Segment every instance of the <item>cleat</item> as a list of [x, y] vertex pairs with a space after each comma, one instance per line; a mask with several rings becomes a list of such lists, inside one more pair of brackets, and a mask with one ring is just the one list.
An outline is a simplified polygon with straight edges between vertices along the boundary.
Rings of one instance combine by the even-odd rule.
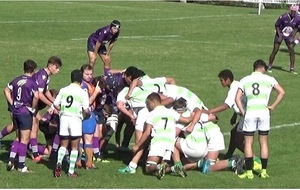
[[296, 73], [294, 69], [290, 69], [290, 73], [292, 74], [296, 74], [294, 75], [298, 74], [297, 71]]
[[270, 66], [267, 70], [268, 73], [272, 73], [272, 68]]
[[234, 172], [239, 175], [244, 173], [245, 172], [243, 168], [245, 163], [244, 158], [243, 158], [238, 155], [235, 155], [230, 159], [235, 161], [235, 167], [233, 167]]
[[74, 178], [78, 177], [78, 174], [75, 172], [72, 174], [68, 172], [67, 176], [68, 174], [68, 177]]
[[132, 174], [136, 173], [136, 169], [132, 169], [128, 166], [125, 167], [117, 170], [119, 171], [117, 172], [124, 173], [128, 173]]
[[14, 164], [10, 161], [9, 161], [6, 166], [6, 170], [8, 171], [12, 171], [14, 168]]
[[22, 173], [32, 173], [33, 171], [28, 169], [25, 165], [23, 168], [19, 168], [18, 171]]
[[54, 177], [60, 177], [61, 175], [61, 164], [56, 164], [56, 166], [54, 170]]
[[202, 170], [201, 172], [204, 174], [208, 174], [210, 170], [210, 161], [207, 159], [205, 159], [203, 163]]
[[37, 156], [32, 159], [33, 162], [37, 163], [42, 161], [43, 159], [44, 158], [40, 155]]
[[176, 173], [177, 174], [181, 176], [182, 177], [187, 177], [187, 175], [186, 171], [185, 171], [183, 166], [176, 165], [175, 164], [174, 169]]
[[244, 179], [248, 178], [249, 179], [253, 179], [254, 177], [255, 176], [251, 173], [252, 174], [248, 174], [247, 172], [242, 173], [244, 174], [238, 175], [239, 178]]
[[163, 179], [164, 175], [165, 177], [166, 163], [161, 163], [160, 165], [160, 169], [158, 170], [157, 177], [159, 180]]
[[268, 174], [264, 172], [265, 173], [261, 173], [258, 175], [259, 177], [264, 179], [269, 178], [269, 175]]

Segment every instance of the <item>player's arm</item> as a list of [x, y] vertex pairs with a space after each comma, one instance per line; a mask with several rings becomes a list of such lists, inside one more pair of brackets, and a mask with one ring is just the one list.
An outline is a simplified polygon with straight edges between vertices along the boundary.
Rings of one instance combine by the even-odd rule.
[[269, 110], [274, 110], [277, 105], [281, 102], [285, 94], [285, 92], [283, 88], [282, 88], [280, 84], [276, 84], [273, 88], [275, 89], [278, 94], [274, 102], [271, 106], [268, 106]]
[[39, 92], [37, 91], [36, 90], [33, 94], [32, 107], [33, 110], [36, 110], [38, 105], [39, 96]]
[[130, 97], [135, 87], [140, 86], [142, 86], [143, 82], [142, 84], [142, 81], [137, 78], [133, 80], [129, 87], [129, 89], [126, 96], [125, 97], [127, 100], [131, 98]]
[[98, 93], [99, 95], [102, 91], [99, 85], [99, 80], [97, 83], [94, 91], [89, 98], [89, 105], [92, 105], [98, 95]]
[[223, 104], [218, 106], [218, 107], [213, 108], [209, 110], [211, 112], [209, 113], [215, 114], [226, 110], [230, 107], [225, 103], [223, 103]]
[[12, 105], [13, 104], [13, 100], [11, 94], [11, 89], [7, 87], [5, 87], [4, 92], [6, 98], [9, 104]]
[[147, 123], [146, 127], [140, 139], [134, 147], [132, 148], [134, 152], [137, 152], [140, 148], [141, 150], [141, 148], [147, 140], [151, 134], [152, 126], [151, 124]]
[[98, 55], [97, 54], [101, 45], [101, 42], [98, 40], [97, 39], [94, 49], [94, 55]]
[[242, 103], [242, 98], [241, 100], [243, 93], [243, 91], [239, 88], [237, 91], [236, 95], [235, 100], [237, 106], [240, 111], [240, 112], [243, 116], [245, 115], [245, 111]]
[[45, 94], [46, 98], [51, 101], [51, 103], [56, 99], [54, 98], [49, 90], [47, 90]]
[[[46, 105], [51, 106], [52, 104], [52, 102], [47, 98], [43, 92], [39, 91], [38, 93], [40, 94], [38, 95], [40, 100], [46, 104]], [[51, 95], [49, 91], [50, 97]], [[46, 92], [47, 94], [47, 91]]]
[[202, 110], [201, 110], [198, 108], [194, 108], [193, 112], [195, 113], [193, 114], [192, 115], [192, 120], [191, 122], [186, 129], [187, 132], [192, 132], [197, 122], [198, 123], [200, 121], [201, 113], [202, 115]]
[[134, 115], [128, 110], [126, 109], [125, 104], [124, 102], [120, 101], [117, 102], [117, 107], [119, 110], [120, 111], [124, 114], [128, 116], [129, 117], [131, 117], [129, 118], [133, 120], [136, 119]]
[[89, 99], [88, 94], [85, 90], [85, 92], [82, 105], [83, 105], [82, 107], [82, 111], [83, 119], [87, 119], [90, 118], [91, 114], [89, 108], [90, 104], [89, 103]]
[[125, 72], [126, 69], [121, 70], [117, 69], [110, 69], [108, 72], [112, 74], [116, 74]]

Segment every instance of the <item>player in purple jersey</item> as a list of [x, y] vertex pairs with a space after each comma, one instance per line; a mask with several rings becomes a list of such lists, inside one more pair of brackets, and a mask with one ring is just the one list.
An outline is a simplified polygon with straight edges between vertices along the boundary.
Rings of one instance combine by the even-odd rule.
[[291, 5], [290, 8], [290, 12], [282, 14], [277, 20], [275, 24], [275, 28], [276, 32], [274, 39], [274, 43], [272, 52], [269, 57], [269, 59], [268, 72], [272, 72], [272, 68], [275, 57], [283, 40], [284, 40], [286, 45], [288, 48], [290, 56], [290, 72], [293, 74], [297, 74], [295, 71], [295, 63], [294, 40], [297, 30], [298, 26], [300, 23], [300, 17], [298, 14], [297, 16], [298, 6], [296, 5]]
[[[12, 118], [14, 127], [17, 129], [18, 139], [19, 143], [15, 144], [19, 147], [17, 153], [19, 156], [18, 171], [24, 173], [29, 171], [25, 164], [26, 153], [31, 131], [33, 119], [33, 114], [37, 106], [38, 98], [38, 88], [36, 83], [32, 76], [34, 72], [38, 65], [32, 60], [26, 60], [23, 65], [24, 74], [18, 77], [17, 77], [8, 84], [4, 91], [7, 100], [11, 106]], [[15, 158], [10, 157], [7, 167], [8, 172], [14, 168]]]
[[[113, 20], [110, 25], [105, 26], [99, 29], [90, 35], [87, 41], [87, 49], [89, 60], [90, 65], [94, 66], [96, 61], [97, 55], [98, 54], [103, 62], [104, 64], [104, 68], [106, 68], [110, 69], [111, 58], [110, 55], [112, 49], [120, 33], [120, 29], [121, 25], [119, 21], [117, 20]], [[108, 47], [106, 47], [106, 44], [108, 44]]]
[[[38, 109], [37, 109], [33, 119], [33, 125], [30, 138], [30, 142], [32, 149], [34, 159], [32, 161], [37, 162], [41, 161], [42, 158], [43, 157], [39, 155], [38, 150], [37, 140], [38, 134], [38, 120], [42, 118], [41, 117], [38, 111], [44, 109], [48, 104], [49, 108], [54, 100], [54, 98], [49, 91], [48, 87], [50, 80], [50, 76], [59, 73], [62, 63], [60, 58], [55, 56], [51, 56], [48, 60], [47, 64], [45, 68], [41, 69], [34, 74], [33, 77], [35, 79], [38, 86], [39, 98]], [[58, 114], [57, 110], [55, 113]]]

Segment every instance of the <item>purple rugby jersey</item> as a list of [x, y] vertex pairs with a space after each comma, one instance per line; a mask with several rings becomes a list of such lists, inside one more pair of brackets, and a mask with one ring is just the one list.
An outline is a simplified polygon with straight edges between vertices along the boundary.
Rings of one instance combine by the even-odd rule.
[[95, 45], [98, 40], [101, 44], [101, 45], [114, 42], [115, 41], [116, 41], [119, 35], [120, 31], [113, 35], [110, 30], [110, 25], [107, 25], [107, 26], [100, 28], [95, 32], [90, 35], [87, 41], [93, 45]]
[[38, 91], [41, 92], [45, 93], [48, 89], [48, 85], [50, 81], [50, 78], [48, 74], [44, 68], [39, 70], [35, 73], [34, 72], [33, 78], [34, 78], [36, 82], [38, 87]]
[[18, 115], [28, 114], [31, 112], [26, 108], [28, 107], [32, 107], [33, 94], [38, 90], [38, 88], [36, 82], [33, 78], [28, 76], [23, 75], [18, 77], [17, 77], [8, 84], [7, 87], [13, 92], [11, 93], [13, 102], [12, 109], [12, 113]]
[[299, 15], [295, 15], [294, 19], [293, 17], [292, 19], [289, 13], [284, 13], [286, 14], [281, 15], [277, 20], [275, 24], [275, 27], [279, 27], [280, 28], [283, 39], [289, 39], [292, 35], [294, 29], [297, 28], [300, 23], [300, 17]]

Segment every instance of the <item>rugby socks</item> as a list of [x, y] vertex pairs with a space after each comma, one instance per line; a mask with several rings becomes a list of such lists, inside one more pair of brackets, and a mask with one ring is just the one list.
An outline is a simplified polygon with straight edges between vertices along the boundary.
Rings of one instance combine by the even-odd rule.
[[40, 155], [44, 155], [45, 149], [45, 147], [41, 145], [38, 145], [38, 152]]
[[174, 164], [179, 166], [182, 167], [183, 166], [181, 161], [176, 161], [178, 162], [174, 162]]
[[251, 170], [252, 173], [253, 163], [253, 157], [248, 157], [246, 158], [245, 159], [246, 169], [247, 171]]
[[93, 148], [92, 144], [85, 144], [84, 147], [85, 154], [86, 166], [88, 167], [92, 167], [93, 157]]
[[267, 168], [268, 158], [261, 158], [262, 169], [266, 169]]
[[18, 140], [14, 140], [11, 146], [9, 159], [12, 163], [14, 161], [16, 156], [18, 152], [19, 146], [19, 141]]
[[253, 160], [258, 163], [261, 164], [261, 161], [259, 157], [258, 156], [254, 156]]
[[23, 143], [20, 143], [18, 149], [19, 161], [18, 168], [20, 169], [24, 168], [25, 164], [26, 153], [27, 149], [27, 145]]
[[30, 138], [30, 143], [33, 155], [34, 158], [38, 156], [39, 156], [38, 149], [37, 138]]
[[60, 139], [58, 134], [56, 134], [54, 138], [52, 147], [52, 151], [57, 152], [60, 142]]
[[93, 137], [93, 145], [92, 143], [93, 152], [96, 158], [99, 154], [99, 137]]
[[78, 154], [78, 150], [71, 150], [70, 158], [69, 171], [68, 169], [69, 174], [73, 174], [74, 172], [75, 165], [77, 158]]
[[134, 171], [137, 167], [137, 164], [131, 161], [128, 166], [129, 166], [129, 168], [133, 170], [134, 168]]
[[2, 130], [0, 134], [0, 139], [1, 139], [9, 134], [7, 130], [7, 126], [5, 126]]
[[61, 164], [64, 157], [66, 153], [66, 148], [62, 146], [61, 146], [58, 151], [57, 161], [57, 165], [58, 163]]

